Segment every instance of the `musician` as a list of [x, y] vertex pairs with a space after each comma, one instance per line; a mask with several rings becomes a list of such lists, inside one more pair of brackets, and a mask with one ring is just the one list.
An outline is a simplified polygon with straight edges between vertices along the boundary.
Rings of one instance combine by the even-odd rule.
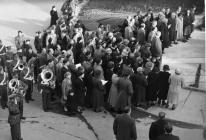
[[[53, 62], [54, 61], [50, 60], [49, 59], [48, 66], [44, 67], [38, 77], [38, 89], [40, 93], [41, 95], [42, 93], [42, 101], [43, 109], [46, 113], [50, 108], [51, 110], [51, 96], [53, 91], [55, 87], [55, 81], [54, 83], [55, 79], [54, 81], [55, 78], [53, 74], [54, 74], [52, 70], [51, 71], [50, 66], [51, 66]], [[47, 80], [50, 79], [52, 80]]]
[[1, 99], [1, 105], [2, 109], [4, 109], [8, 107], [7, 104], [7, 98], [8, 100], [7, 93], [7, 86], [8, 78], [8, 74], [4, 71], [3, 66], [0, 66], [0, 89], [1, 95], [0, 93]]
[[33, 85], [33, 73], [29, 66], [25, 65], [24, 66], [24, 67], [22, 71], [20, 73], [20, 79], [26, 84], [27, 84], [28, 87], [26, 91], [25, 98], [26, 103], [29, 103], [29, 101], [34, 101], [34, 99], [32, 99]]
[[18, 31], [18, 34], [15, 38], [15, 43], [17, 51], [23, 48], [22, 47], [22, 46], [25, 39], [23, 34], [22, 31]]
[[17, 102], [17, 95], [15, 94], [11, 94], [9, 97], [8, 107], [9, 111], [9, 115], [8, 120], [9, 123], [11, 128], [11, 132], [12, 140], [24, 140], [21, 137], [21, 128], [20, 124], [21, 120], [21, 116], [20, 118], [21, 115], [19, 107], [19, 104]]
[[0, 38], [0, 66], [1, 64], [4, 68], [5, 66], [5, 61], [6, 51], [6, 47], [2, 44], [2, 40]]
[[12, 78], [12, 70], [13, 66], [12, 68], [12, 62], [14, 59], [14, 54], [11, 50], [11, 46], [8, 46], [7, 49], [6, 55], [5, 56], [6, 60], [5, 65], [7, 67], [8, 73], [8, 77], [10, 81]]
[[[20, 114], [20, 118], [24, 120], [26, 119], [23, 115], [23, 101], [24, 93], [27, 89], [28, 87], [25, 83], [20, 80], [19, 79], [19, 74], [18, 72], [14, 72], [13, 75], [12, 80], [20, 82], [19, 83], [19, 84], [16, 89], [17, 93], [16, 92], [17, 96], [16, 95], [17, 99], [17, 102], [19, 106]], [[12, 87], [11, 80], [10, 80], [9, 84], [9, 88], [8, 95], [9, 95], [13, 94], [13, 90], [11, 89]]]

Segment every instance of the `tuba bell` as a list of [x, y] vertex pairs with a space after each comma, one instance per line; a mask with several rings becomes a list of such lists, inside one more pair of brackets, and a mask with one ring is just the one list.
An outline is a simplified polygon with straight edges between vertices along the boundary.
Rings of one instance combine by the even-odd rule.
[[44, 85], [51, 87], [53, 90], [55, 87], [55, 82], [53, 73], [51, 69], [44, 69], [41, 73], [40, 75], [42, 79], [41, 84]]
[[22, 71], [24, 68], [24, 66], [21, 62], [18, 66], [18, 70]]
[[48, 81], [51, 81], [53, 78], [53, 74], [52, 70], [48, 69], [45, 69], [41, 72], [42, 84], [46, 84], [50, 82]]
[[18, 92], [19, 84], [19, 80], [17, 79], [12, 79], [10, 80], [8, 85], [10, 90], [11, 90], [12, 93], [17, 93]]
[[25, 92], [25, 88], [24, 90], [19, 80], [17, 79], [12, 79], [10, 80], [8, 85], [10, 90], [11, 90], [12, 94], [17, 94], [18, 95], [25, 96], [26, 90]]

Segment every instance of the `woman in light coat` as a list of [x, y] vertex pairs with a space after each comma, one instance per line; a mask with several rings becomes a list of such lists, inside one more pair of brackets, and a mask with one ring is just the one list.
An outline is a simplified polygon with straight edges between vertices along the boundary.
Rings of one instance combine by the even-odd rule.
[[112, 76], [112, 85], [109, 92], [108, 102], [110, 106], [111, 104], [111, 108], [113, 108], [113, 110], [115, 106], [117, 101], [118, 96], [118, 92], [117, 85], [119, 79], [118, 75], [114, 74]]
[[168, 104], [167, 106], [169, 107], [170, 103], [172, 106], [172, 110], [173, 110], [177, 107], [179, 100], [179, 94], [181, 94], [180, 91], [181, 93], [181, 88], [184, 88], [185, 85], [184, 80], [180, 75], [181, 73], [179, 69], [176, 69], [175, 72], [175, 74], [171, 75], [169, 78], [169, 84], [170, 84], [167, 98]]
[[177, 35], [177, 39], [178, 41], [182, 41], [183, 39], [183, 17], [181, 13], [179, 13], [176, 18], [176, 27]]

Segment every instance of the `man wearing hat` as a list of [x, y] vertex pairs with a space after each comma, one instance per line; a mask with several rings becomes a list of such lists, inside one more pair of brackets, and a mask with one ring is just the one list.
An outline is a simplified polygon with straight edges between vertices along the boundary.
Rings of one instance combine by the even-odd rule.
[[[16, 101], [17, 101], [20, 112], [20, 119], [26, 120], [24, 119], [26, 119], [23, 115], [24, 102], [23, 101], [24, 95], [20, 93], [20, 92], [26, 92], [26, 91], [28, 88], [28, 87], [23, 81], [19, 80], [19, 73], [18, 72], [14, 72], [13, 75], [13, 77], [11, 78], [18, 80], [19, 84], [19, 87], [17, 88], [21, 87], [21, 89], [17, 91], [19, 92], [19, 93], [15, 94], [18, 95], [16, 97]], [[13, 91], [9, 89], [8, 91], [8, 95], [12, 95], [13, 93]]]
[[[44, 83], [43, 80], [45, 79], [42, 79], [41, 74], [41, 72], [38, 77], [38, 90], [40, 93], [41, 95], [42, 93], [42, 103], [43, 109], [46, 113], [50, 108], [51, 110], [51, 101], [52, 95], [54, 92], [54, 87], [55, 89], [54, 85], [50, 85], [50, 83]], [[53, 82], [55, 82], [55, 78], [54, 71], [52, 69], [53, 65], [53, 61], [52, 60], [48, 60], [47, 65], [42, 69], [42, 73], [45, 69], [47, 69], [51, 70], [53, 74], [52, 81]]]
[[13, 66], [12, 68], [12, 63], [14, 59], [14, 54], [11, 50], [11, 46], [8, 46], [7, 48], [6, 57], [5, 55], [6, 60], [5, 65], [7, 68], [8, 72], [8, 76], [9, 80], [12, 79], [12, 72]]
[[159, 112], [159, 119], [151, 124], [149, 132], [149, 139], [152, 140], [156, 140], [158, 136], [163, 135], [165, 133], [164, 126], [168, 123], [165, 119], [165, 115], [167, 115], [163, 112]]
[[21, 137], [21, 128], [20, 124], [21, 120], [21, 115], [19, 107], [19, 104], [17, 102], [17, 95], [15, 94], [11, 94], [9, 97], [8, 107], [9, 111], [9, 114], [8, 121], [10, 125], [11, 129], [11, 134], [12, 140], [24, 140]]
[[56, 7], [57, 6], [52, 6], [52, 10], [50, 12], [51, 19], [50, 24], [50, 28], [52, 25], [56, 25], [56, 21], [58, 20], [58, 13]]
[[157, 31], [159, 32], [156, 32], [156, 34], [151, 43], [151, 49], [152, 57], [156, 58], [156, 59], [158, 63], [158, 67], [160, 68], [161, 67], [162, 55], [162, 43], [160, 39], [161, 35], [161, 32]]
[[130, 79], [131, 79], [133, 88], [134, 89], [134, 93], [132, 99], [134, 106], [140, 106], [140, 105], [144, 107], [145, 106], [147, 105], [145, 103], [146, 99], [146, 89], [148, 84], [146, 78], [143, 73], [143, 69], [142, 67], [138, 67], [137, 70], [137, 72], [133, 75], [132, 75]]
[[83, 110], [85, 104], [83, 103], [85, 102], [84, 99], [85, 101], [86, 88], [83, 80], [84, 76], [84, 69], [81, 65], [79, 68], [78, 66], [76, 73], [73, 75], [72, 80], [72, 88], [74, 92], [75, 99], [77, 106], [77, 112], [80, 112], [80, 114]]
[[0, 38], [0, 66], [1, 64], [4, 68], [5, 67], [5, 63], [6, 57], [5, 59], [6, 55], [6, 47], [2, 44], [2, 40]]
[[2, 66], [0, 66], [0, 87], [1, 95], [0, 93], [1, 99], [1, 105], [2, 109], [5, 109], [7, 106], [7, 99], [8, 101], [7, 92], [7, 87], [8, 79], [8, 75], [5, 71], [4, 73], [4, 70]]
[[167, 98], [168, 102], [167, 106], [169, 107], [169, 105], [172, 105], [172, 109], [171, 107], [172, 110], [176, 109], [177, 105], [178, 107], [179, 100], [179, 96], [181, 92], [181, 88], [184, 88], [185, 87], [185, 83], [183, 77], [182, 78], [180, 69], [176, 68], [178, 69], [175, 69], [175, 73], [171, 75], [170, 74], [169, 81], [169, 89]]
[[15, 38], [15, 43], [17, 51], [21, 49], [22, 49], [22, 45], [23, 45], [25, 39], [23, 34], [22, 31], [18, 31], [18, 34]]
[[166, 101], [168, 93], [169, 87], [169, 82], [170, 72], [169, 74], [170, 69], [168, 65], [164, 65], [163, 67], [163, 71], [160, 71], [158, 77], [158, 90], [159, 88], [158, 97], [158, 104], [163, 106], [166, 105]]
[[36, 32], [36, 35], [34, 41], [34, 45], [36, 49], [38, 54], [41, 53], [43, 46], [43, 42], [42, 35], [40, 31]]

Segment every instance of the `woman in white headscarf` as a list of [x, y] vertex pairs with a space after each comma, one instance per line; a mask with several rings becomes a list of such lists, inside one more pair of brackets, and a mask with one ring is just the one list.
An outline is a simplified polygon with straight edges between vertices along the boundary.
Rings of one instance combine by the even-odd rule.
[[170, 104], [171, 106], [172, 104], [172, 110], [176, 109], [177, 106], [179, 101], [179, 95], [181, 91], [181, 88], [184, 88], [185, 85], [184, 80], [181, 75], [181, 73], [179, 69], [176, 69], [175, 72], [175, 74], [171, 75], [169, 78], [169, 84], [170, 84], [167, 98], [168, 104], [168, 108]]

